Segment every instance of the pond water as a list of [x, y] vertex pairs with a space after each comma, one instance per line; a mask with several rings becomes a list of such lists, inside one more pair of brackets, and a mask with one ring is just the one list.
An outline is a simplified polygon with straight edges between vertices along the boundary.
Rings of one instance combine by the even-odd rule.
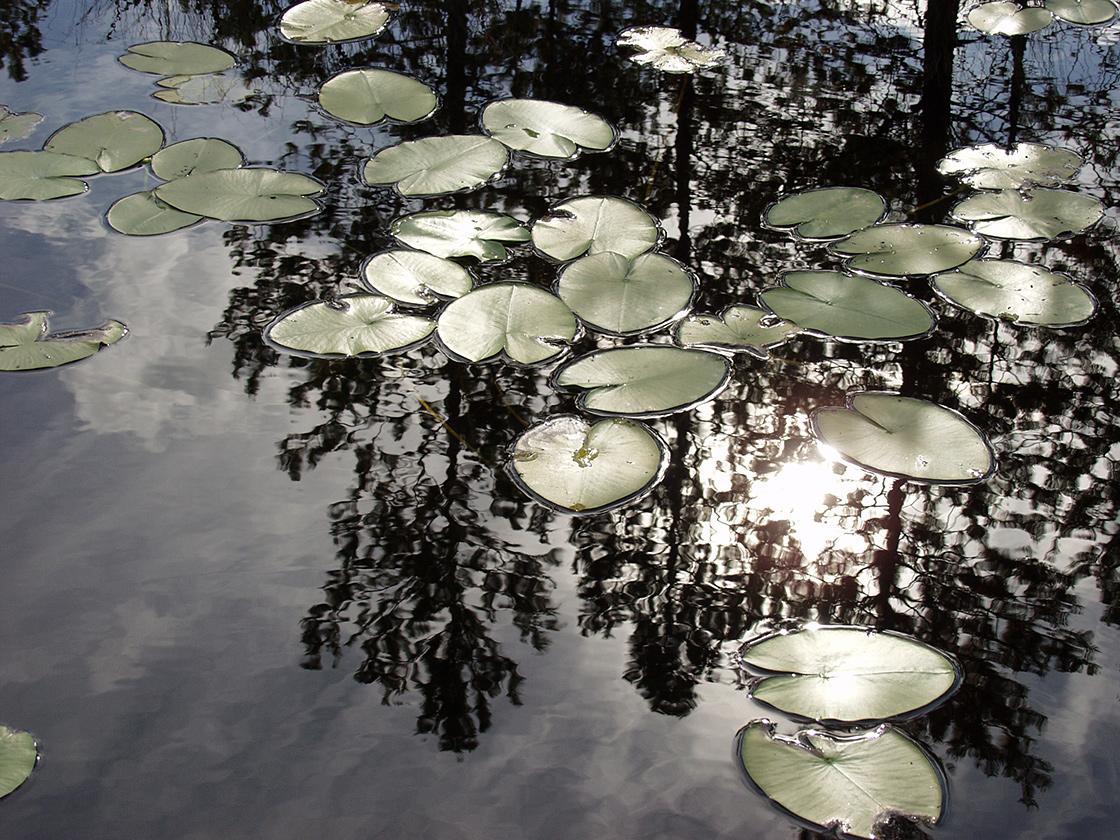
[[[33, 132], [2, 149], [35, 149], [66, 123], [125, 108], [155, 119], [169, 142], [215, 136], [239, 147], [250, 164], [312, 175], [327, 185], [321, 213], [297, 221], [249, 226], [213, 220], [159, 237], [121, 236], [104, 219], [115, 200], [160, 183], [145, 166], [90, 178], [87, 194], [51, 201], [0, 201], [0, 323], [44, 309], [59, 332], [122, 320], [129, 336], [88, 359], [59, 369], [1, 375], [0, 723], [32, 732], [42, 755], [35, 773], [0, 805], [4, 838], [585, 838], [798, 838], [818, 835], [747, 785], [732, 754], [740, 727], [765, 716], [790, 732], [794, 723], [750, 698], [737, 655], [744, 642], [802, 621], [857, 625], [909, 634], [957, 658], [965, 679], [946, 704], [898, 725], [940, 761], [947, 781], [946, 814], [935, 826], [896, 824], [885, 834], [947, 838], [1112, 839], [1120, 813], [1120, 481], [1117, 194], [1120, 189], [1120, 24], [1083, 28], [1060, 22], [1026, 36], [983, 35], [966, 23], [970, 4], [843, 0], [653, 3], [424, 0], [404, 3], [376, 39], [317, 47], [284, 42], [276, 24], [287, 3], [0, 0], [0, 105], [45, 116]], [[918, 341], [853, 344], [800, 335], [761, 358], [736, 355], [728, 387], [697, 408], [644, 422], [667, 443], [666, 474], [650, 494], [609, 512], [574, 517], [532, 501], [501, 466], [526, 426], [579, 408], [545, 368], [453, 362], [434, 344], [382, 358], [322, 360], [276, 352], [261, 330], [288, 308], [353, 289], [365, 257], [393, 246], [390, 222], [420, 209], [485, 209], [531, 222], [555, 202], [582, 195], [618, 195], [645, 207], [665, 231], [659, 249], [695, 272], [699, 314], [747, 303], [789, 270], [839, 267], [826, 248], [762, 226], [765, 208], [787, 193], [836, 184], [874, 189], [889, 201], [891, 221], [943, 222], [964, 190], [935, 169], [946, 153], [971, 144], [1028, 141], [1072, 149], [1085, 161], [1071, 188], [1102, 201], [1105, 218], [1084, 233], [1042, 242], [993, 242], [988, 253], [1060, 270], [1093, 292], [1101, 308], [1086, 326], [1052, 330], [985, 320], [941, 301], [923, 276], [896, 281], [937, 312], [938, 331]], [[415, 199], [361, 182], [360, 166], [376, 149], [437, 134], [476, 132], [481, 106], [509, 95], [563, 102], [601, 115], [619, 131], [614, 149], [561, 162], [518, 156], [499, 179], [460, 195]], [[894, 481], [828, 460], [811, 433], [810, 412], [863, 389], [894, 391], [959, 410], [990, 438], [998, 465], [988, 481], [958, 488]], [[231, 76], [249, 97], [189, 106], [152, 99], [156, 78], [118, 63], [126, 46], [164, 39], [221, 45], [241, 60]], [[318, 86], [340, 71], [368, 65], [404, 72], [433, 87], [441, 105], [429, 121], [363, 127], [337, 121], [316, 105]], [[665, 25], [727, 53], [722, 63], [684, 76], [633, 63], [615, 41], [626, 27]], [[474, 268], [479, 282], [516, 279], [551, 288], [558, 268], [522, 246], [507, 261]], [[578, 351], [634, 342], [584, 334]]]

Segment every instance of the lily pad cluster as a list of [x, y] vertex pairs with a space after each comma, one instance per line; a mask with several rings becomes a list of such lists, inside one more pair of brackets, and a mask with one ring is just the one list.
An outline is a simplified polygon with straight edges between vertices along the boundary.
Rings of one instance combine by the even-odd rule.
[[1000, 0], [979, 4], [968, 13], [968, 22], [978, 30], [986, 33], [1009, 36], [1026, 35], [1042, 30], [1049, 26], [1055, 18], [1075, 25], [1088, 27], [1108, 24], [1117, 17], [1118, 7], [1110, 0], [1045, 0], [1044, 4], [1035, 6], [1022, 4], [1013, 0]]
[[130, 46], [118, 59], [123, 65], [137, 71], [162, 76], [155, 83], [161, 89], [151, 94], [154, 98], [174, 104], [208, 104], [243, 101], [252, 91], [238, 78], [224, 73], [237, 65], [237, 58], [225, 50], [214, 46], [193, 42], [153, 41]]

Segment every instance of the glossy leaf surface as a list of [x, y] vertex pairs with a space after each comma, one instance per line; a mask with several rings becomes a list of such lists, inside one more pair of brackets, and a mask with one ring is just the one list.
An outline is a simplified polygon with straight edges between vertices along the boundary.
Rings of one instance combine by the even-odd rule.
[[78, 176], [96, 175], [101, 170], [95, 163], [85, 158], [45, 151], [11, 151], [0, 153], [0, 199], [13, 200], [43, 200], [83, 194], [88, 188], [88, 184]]
[[532, 225], [532, 242], [539, 250], [557, 260], [566, 261], [583, 255], [610, 252], [631, 258], [652, 250], [659, 240], [660, 231], [655, 220], [641, 208], [624, 198], [595, 196], [570, 199], [553, 206], [546, 215]]
[[86, 158], [95, 162], [102, 171], [115, 172], [127, 169], [156, 153], [163, 145], [164, 135], [159, 125], [145, 115], [132, 111], [113, 111], [89, 117], [61, 128], [47, 139], [44, 150]]
[[283, 313], [266, 328], [265, 334], [269, 341], [281, 349], [295, 354], [326, 357], [376, 356], [413, 346], [427, 338], [435, 328], [435, 322], [424, 317], [394, 312], [392, 301], [379, 295], [344, 295], [332, 301], [314, 301]]
[[150, 163], [153, 173], [158, 177], [167, 181], [175, 180], [196, 173], [238, 168], [245, 162], [241, 150], [226, 141], [215, 138], [194, 138], [173, 144], [162, 149], [153, 156]]
[[472, 257], [481, 261], [504, 260], [507, 256], [506, 245], [529, 241], [530, 232], [514, 218], [502, 214], [476, 210], [426, 211], [398, 218], [391, 224], [391, 233], [403, 244], [442, 257]]
[[1024, 35], [1039, 31], [1050, 24], [1053, 16], [1049, 10], [1039, 7], [1023, 7], [1013, 0], [999, 0], [999, 2], [984, 3], [973, 8], [968, 14], [968, 21], [978, 30], [991, 34], [999, 34], [1009, 36]]
[[617, 39], [618, 46], [635, 48], [640, 51], [628, 57], [632, 61], [669, 73], [692, 73], [699, 69], [714, 66], [724, 58], [725, 52], [719, 49], [706, 48], [695, 42], [686, 39], [678, 29], [658, 26], [644, 26], [624, 30]]
[[935, 273], [953, 268], [966, 262], [982, 250], [984, 243], [981, 237], [962, 228], [943, 225], [903, 224], [876, 225], [858, 232], [829, 246], [838, 254], [848, 258], [848, 265], [852, 270], [875, 275], [897, 277]]
[[1052, 12], [1054, 16], [1069, 23], [1088, 26], [1101, 25], [1109, 23], [1117, 17], [1118, 7], [1110, 0], [1046, 0], [1045, 8]]
[[638, 256], [632, 260], [613, 252], [602, 252], [577, 259], [563, 268], [557, 283], [559, 296], [588, 325], [601, 331], [617, 335], [633, 335], [659, 327], [671, 321], [687, 308], [694, 291], [692, 278], [679, 263], [661, 254], [649, 253]]
[[317, 44], [363, 40], [377, 35], [391, 18], [390, 5], [377, 2], [368, 2], [364, 0], [306, 0], [287, 9], [280, 18], [280, 32], [283, 37], [296, 43]]
[[29, 733], [11, 728], [5, 725], [0, 725], [0, 798], [7, 796], [25, 782], [35, 768], [38, 757], [38, 751], [34, 739]]
[[473, 285], [473, 277], [464, 267], [450, 260], [421, 251], [394, 249], [374, 255], [365, 262], [362, 269], [362, 279], [365, 285], [376, 293], [388, 296], [400, 302], [419, 305], [429, 304], [440, 298], [458, 298], [469, 292]]
[[11, 324], [0, 324], [0, 371], [21, 371], [56, 367], [83, 359], [94, 354], [103, 347], [116, 343], [127, 334], [127, 328], [120, 322], [112, 320], [95, 329], [48, 334], [48, 311], [25, 313], [21, 321]]
[[168, 205], [157, 196], [154, 191], [144, 191], [123, 197], [112, 204], [106, 215], [106, 222], [115, 230], [126, 235], [139, 236], [160, 235], [189, 227], [203, 220], [202, 216], [184, 212]]
[[1076, 175], [1082, 164], [1082, 157], [1071, 150], [1035, 143], [1019, 143], [1009, 150], [995, 144], [984, 144], [962, 148], [941, 159], [937, 166], [938, 172], [955, 177], [963, 183], [977, 189], [1015, 189], [1034, 186], [1056, 186], [1070, 180]]
[[780, 200], [767, 209], [765, 217], [767, 224], [777, 228], [794, 229], [799, 236], [812, 240], [828, 240], [845, 236], [874, 224], [880, 220], [886, 211], [886, 202], [879, 194], [865, 188], [841, 187], [830, 187], [793, 194]]
[[233, 104], [243, 102], [254, 94], [254, 89], [238, 76], [229, 74], [213, 74], [211, 75], [174, 75], [159, 79], [156, 83], [161, 89], [152, 94], [153, 98], [172, 104], [186, 105]]
[[185, 212], [227, 221], [274, 221], [306, 215], [319, 209], [318, 203], [309, 197], [320, 193], [324, 187], [321, 183], [304, 175], [260, 168], [238, 168], [196, 173], [157, 187], [156, 194], [161, 200]]
[[481, 118], [484, 129], [493, 137], [512, 149], [543, 157], [568, 159], [578, 154], [580, 150], [603, 151], [611, 147], [615, 141], [616, 135], [614, 128], [602, 118], [576, 107], [550, 101], [530, 99], [505, 99], [490, 103], [484, 108]]
[[804, 331], [800, 326], [780, 319], [769, 310], [745, 305], [728, 307], [721, 315], [699, 314], [681, 321], [676, 334], [677, 342], [683, 346], [736, 352], [743, 351], [761, 357], [766, 357], [766, 350], [781, 344]]
[[137, 71], [164, 76], [219, 73], [236, 65], [236, 58], [225, 50], [204, 44], [192, 42], [154, 41], [134, 45], [127, 48], [127, 52], [118, 59], [123, 65]]
[[1100, 220], [1104, 211], [1103, 205], [1095, 198], [1064, 190], [1037, 188], [1027, 193], [1017, 190], [1005, 190], [981, 193], [965, 199], [954, 206], [952, 212], [955, 217], [969, 224], [977, 232], [987, 236], [1002, 239], [1031, 240], [1051, 239], [1080, 232], [1090, 227]]
[[988, 317], [1020, 324], [1053, 327], [1067, 327], [1082, 324], [1091, 319], [1097, 310], [1097, 299], [1086, 289], [1064, 275], [1052, 272], [1042, 267], [1009, 260], [974, 260], [953, 271], [939, 274], [931, 278], [931, 284], [940, 295], [960, 308]]
[[363, 125], [375, 124], [386, 118], [408, 123], [423, 120], [434, 112], [438, 105], [438, 98], [429, 86], [411, 77], [391, 71], [377, 68], [362, 68], [342, 72], [327, 80], [320, 89], [319, 102], [325, 111], [342, 120]]
[[370, 185], [393, 185], [403, 196], [425, 196], [451, 193], [476, 188], [495, 178], [507, 165], [509, 153], [506, 147], [495, 139], [479, 135], [449, 135], [409, 141], [381, 150], [373, 157], [367, 160], [363, 168], [363, 179]]

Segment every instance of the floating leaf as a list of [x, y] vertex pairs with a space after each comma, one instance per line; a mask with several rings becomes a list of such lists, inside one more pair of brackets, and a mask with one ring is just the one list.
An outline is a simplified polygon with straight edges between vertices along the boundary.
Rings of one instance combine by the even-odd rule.
[[963, 183], [976, 189], [1016, 189], [1033, 186], [1056, 186], [1073, 178], [1082, 165], [1082, 157], [1071, 150], [1041, 144], [1019, 143], [1009, 150], [994, 144], [985, 144], [958, 149], [938, 162], [937, 169], [943, 174], [956, 177]]
[[910, 275], [930, 274], [951, 269], [968, 261], [980, 252], [985, 242], [981, 237], [962, 228], [950, 226], [900, 223], [874, 226], [855, 233], [831, 245], [832, 251], [849, 258], [849, 265], [852, 270], [875, 275], [900, 277]]
[[1037, 188], [1026, 193], [1016, 190], [1004, 190], [976, 194], [959, 202], [951, 211], [954, 217], [970, 224], [976, 232], [993, 238], [1024, 240], [1043, 240], [1078, 233], [1095, 224], [1103, 215], [1103, 205], [1095, 198], [1064, 190]]
[[164, 135], [159, 125], [144, 115], [134, 111], [114, 111], [88, 117], [59, 129], [44, 143], [44, 150], [86, 158], [95, 162], [103, 172], [115, 172], [127, 169], [156, 153], [163, 145]]
[[505, 99], [488, 104], [483, 111], [480, 119], [485, 130], [508, 147], [542, 157], [567, 159], [575, 157], [581, 149], [592, 151], [605, 151], [614, 144], [616, 137], [615, 129], [600, 117], [576, 107], [549, 101], [529, 99]]
[[568, 307], [558, 298], [545, 290], [523, 283], [498, 283], [480, 287], [447, 305], [438, 318], [438, 337], [452, 356], [471, 362], [479, 362], [493, 359], [503, 354], [514, 362], [526, 365], [537, 364], [551, 359], [564, 351], [578, 333], [577, 321]]
[[57, 367], [91, 356], [103, 347], [117, 342], [127, 334], [127, 329], [122, 323], [111, 320], [95, 329], [48, 334], [48, 311], [25, 313], [20, 321], [12, 324], [0, 324], [0, 371], [19, 371]]
[[592, 426], [579, 417], [564, 415], [537, 424], [526, 430], [514, 444], [509, 469], [518, 485], [533, 498], [549, 506], [568, 513], [596, 513], [615, 508], [648, 493], [660, 479], [667, 461], [666, 449], [662, 441], [644, 426], [631, 421], [615, 418], [602, 420]]
[[759, 296], [762, 302], [780, 317], [818, 335], [849, 341], [894, 341], [926, 337], [934, 330], [935, 318], [927, 306], [901, 290], [867, 277], [832, 271], [796, 271], [785, 274], [781, 279], [783, 286], [766, 289]]
[[630, 56], [630, 60], [640, 64], [650, 65], [656, 69], [672, 73], [693, 73], [698, 69], [712, 66], [720, 62], [726, 54], [723, 50], [707, 48], [685, 38], [678, 29], [666, 27], [648, 26], [628, 29], [619, 34], [617, 46], [632, 47], [642, 51]]
[[1090, 26], [1109, 23], [1117, 16], [1118, 10], [1116, 5], [1110, 0], [1046, 0], [1045, 8], [1052, 12], [1054, 16], [1072, 24]]
[[960, 686], [961, 676], [959, 665], [946, 654], [914, 638], [858, 627], [816, 626], [792, 632], [767, 635], [747, 643], [740, 651], [740, 661], [747, 666], [774, 674], [761, 679], [750, 688], [752, 698], [798, 718], [829, 723], [860, 723], [877, 722], [925, 712], [947, 699]]
[[162, 149], [153, 156], [150, 163], [153, 173], [161, 179], [168, 181], [186, 177], [191, 174], [237, 168], [243, 166], [244, 158], [241, 150], [226, 141], [215, 138], [194, 138], [173, 144]]
[[128, 47], [126, 53], [117, 59], [132, 70], [164, 76], [218, 73], [235, 66], [237, 60], [233, 55], [222, 49], [195, 42], [158, 41], [138, 44]]
[[1052, 272], [1042, 267], [1009, 260], [974, 260], [953, 271], [939, 274], [931, 278], [931, 284], [942, 297], [959, 307], [983, 316], [1021, 324], [1051, 327], [1067, 327], [1080, 325], [1091, 319], [1097, 310], [1097, 300], [1090, 292], [1064, 275]]
[[280, 18], [280, 34], [286, 39], [296, 43], [315, 44], [363, 40], [377, 35], [384, 27], [390, 18], [391, 5], [365, 0], [306, 0], [287, 9]]
[[362, 125], [372, 125], [388, 117], [401, 122], [409, 123], [423, 120], [434, 112], [438, 105], [438, 98], [429, 86], [408, 76], [388, 70], [373, 68], [363, 68], [342, 72], [327, 80], [319, 90], [319, 103], [326, 112], [342, 120]]
[[984, 481], [994, 470], [994, 456], [986, 437], [971, 423], [956, 411], [922, 400], [885, 392], [858, 392], [850, 397], [848, 407], [833, 406], [816, 410], [812, 416], [813, 431], [820, 442], [833, 450], [841, 459], [875, 473], [930, 484], [966, 485]]
[[0, 153], [0, 199], [13, 200], [23, 199], [41, 200], [65, 197], [84, 193], [88, 188], [86, 182], [74, 176], [87, 176], [96, 174], [101, 170], [95, 163], [85, 158], [45, 151], [12, 151]]
[[1023, 7], [1013, 0], [1000, 0], [1000, 2], [984, 3], [972, 9], [968, 15], [969, 22], [977, 29], [983, 32], [1010, 36], [1027, 34], [1041, 30], [1050, 24], [1053, 16], [1049, 10], [1041, 7]]
[[157, 187], [156, 195], [168, 204], [185, 212], [222, 220], [248, 222], [273, 221], [303, 216], [320, 210], [318, 203], [308, 196], [319, 194], [324, 188], [320, 182], [305, 175], [261, 168], [239, 168], [196, 173]]
[[841, 735], [806, 729], [792, 738], [777, 736], [770, 721], [754, 721], [738, 733], [736, 753], [748, 778], [768, 797], [790, 813], [822, 829], [862, 838], [877, 838], [880, 826], [892, 817], [900, 816], [935, 824], [942, 814], [945, 798], [944, 776], [923, 749], [896, 729], [885, 725], [867, 733]]
[[450, 135], [407, 141], [380, 151], [366, 162], [363, 169], [363, 177], [366, 183], [373, 185], [394, 185], [403, 196], [426, 196], [450, 193], [476, 188], [495, 178], [507, 165], [509, 157], [508, 149], [495, 139], [479, 135]]
[[455, 211], [426, 211], [398, 218], [392, 223], [391, 232], [402, 244], [442, 257], [473, 257], [481, 261], [504, 260], [508, 254], [504, 243], [526, 242], [530, 237], [529, 231], [516, 220], [503, 214], [474, 210]]
[[617, 197], [580, 197], [561, 202], [550, 209], [547, 215], [536, 221], [532, 227], [532, 239], [535, 246], [545, 254], [558, 260], [565, 261], [587, 254], [610, 252], [632, 258], [653, 249], [660, 238], [660, 231], [655, 220], [636, 204]]
[[421, 251], [395, 249], [373, 255], [363, 264], [362, 277], [365, 284], [376, 293], [388, 296], [400, 302], [421, 305], [433, 302], [439, 298], [458, 298], [469, 292], [473, 285], [473, 278], [465, 268], [447, 259]]
[[568, 264], [560, 274], [557, 284], [558, 294], [583, 321], [598, 330], [615, 335], [633, 335], [659, 328], [680, 316], [688, 306], [694, 292], [694, 284], [690, 275], [678, 262], [661, 254], [649, 253], [630, 259], [613, 252], [603, 252], [583, 257]]
[[803, 331], [798, 325], [780, 319], [769, 310], [745, 305], [738, 305], [727, 308], [721, 316], [699, 314], [682, 321], [677, 329], [676, 341], [683, 346], [734, 352], [740, 351], [748, 352], [761, 358], [766, 356], [767, 349], [777, 346]]
[[106, 220], [110, 227], [126, 235], [139, 236], [160, 235], [189, 227], [200, 222], [203, 217], [181, 211], [165, 203], [152, 191], [144, 191], [123, 197], [115, 202], [107, 211]]
[[265, 330], [265, 337], [276, 347], [287, 352], [315, 357], [372, 357], [415, 346], [430, 336], [435, 328], [435, 322], [425, 317], [396, 313], [391, 300], [381, 296], [358, 294], [342, 296], [332, 301], [314, 301], [287, 311], [274, 320]]
[[781, 229], [794, 228], [799, 236], [811, 240], [827, 240], [842, 237], [877, 223], [885, 214], [886, 202], [879, 194], [867, 189], [850, 187], [828, 187], [794, 194], [784, 198], [769, 207], [764, 215], [767, 225]]
[[38, 751], [34, 739], [29, 733], [0, 724], [0, 798], [7, 796], [24, 783], [35, 768], [38, 758]]
[[22, 139], [32, 133], [37, 125], [44, 119], [43, 115], [34, 112], [18, 113], [11, 112], [6, 106], [0, 105], [0, 144], [11, 141]]
[[155, 98], [172, 104], [191, 105], [199, 105], [242, 102], [254, 94], [254, 90], [239, 77], [223, 74], [215, 75], [175, 75], [160, 79], [155, 83], [162, 89], [151, 94]]
[[642, 345], [602, 350], [577, 358], [556, 373], [555, 382], [558, 386], [588, 389], [578, 400], [582, 407], [593, 414], [638, 417], [657, 417], [686, 409], [714, 396], [726, 385], [730, 371], [728, 359], [716, 354], [661, 345]]

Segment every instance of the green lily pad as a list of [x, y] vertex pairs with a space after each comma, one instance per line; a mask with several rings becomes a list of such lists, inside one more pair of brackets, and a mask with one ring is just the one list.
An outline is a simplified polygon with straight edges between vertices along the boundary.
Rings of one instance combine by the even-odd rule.
[[362, 125], [374, 125], [387, 117], [405, 123], [417, 122], [430, 116], [438, 106], [438, 97], [429, 86], [411, 77], [388, 70], [373, 68], [362, 68], [342, 72], [327, 80], [319, 90], [319, 103], [326, 112], [345, 121]]
[[695, 289], [693, 279], [680, 263], [662, 254], [647, 253], [631, 259], [612, 252], [602, 252], [583, 257], [570, 263], [561, 271], [557, 283], [558, 294], [583, 322], [599, 331], [619, 336], [640, 334], [659, 328], [681, 316], [688, 307]]
[[695, 42], [686, 39], [678, 29], [668, 27], [646, 26], [627, 29], [620, 34], [616, 42], [618, 46], [635, 48], [641, 51], [628, 58], [636, 63], [650, 66], [661, 71], [673, 73], [692, 73], [699, 69], [714, 66], [724, 59], [725, 50], [706, 48]]
[[988, 34], [999, 34], [1008, 36], [1023, 35], [1041, 30], [1050, 24], [1053, 16], [1049, 10], [1041, 7], [1023, 7], [1013, 0], [1000, 0], [1000, 2], [984, 3], [972, 9], [968, 15], [968, 22], [977, 29]]
[[243, 102], [254, 94], [253, 88], [238, 76], [226, 74], [211, 74], [209, 75], [175, 75], [160, 79], [155, 83], [162, 89], [152, 93], [152, 97], [171, 104], [189, 105], [232, 104]]
[[974, 260], [955, 270], [933, 276], [930, 281], [936, 292], [954, 305], [982, 316], [1026, 325], [1050, 327], [1070, 327], [1085, 323], [1095, 315], [1098, 304], [1091, 292], [1064, 275], [1052, 272], [1042, 267], [1009, 260]]
[[991, 446], [983, 433], [956, 411], [927, 401], [885, 392], [859, 392], [849, 397], [848, 406], [836, 406], [817, 409], [812, 416], [813, 431], [819, 442], [833, 451], [840, 459], [881, 475], [929, 484], [966, 485], [984, 481], [994, 470], [995, 464]]
[[1025, 193], [1019, 190], [1004, 190], [976, 194], [961, 201], [952, 210], [952, 216], [969, 224], [978, 233], [998, 239], [1031, 240], [1046, 240], [1081, 232], [1097, 223], [1103, 215], [1103, 205], [1095, 198], [1064, 190], [1037, 188]]
[[1106, 24], [1115, 19], [1118, 13], [1117, 6], [1110, 0], [1046, 0], [1045, 8], [1052, 12], [1055, 17], [1070, 23], [1078, 25], [1090, 26]]
[[578, 324], [570, 309], [558, 298], [545, 290], [523, 283], [498, 283], [480, 287], [448, 304], [438, 318], [438, 337], [450, 355], [458, 359], [473, 362], [487, 361], [503, 355], [511, 361], [524, 365], [533, 365], [548, 361], [565, 352], [578, 333]]
[[537, 249], [554, 259], [565, 261], [587, 254], [613, 252], [630, 259], [653, 249], [660, 239], [660, 230], [655, 220], [639, 206], [627, 200], [615, 197], [579, 197], [562, 202], [550, 208], [548, 214], [535, 222], [532, 227], [532, 241]]
[[663, 474], [667, 461], [667, 451], [663, 442], [647, 428], [635, 422], [616, 418], [607, 419], [591, 425], [579, 417], [564, 415], [536, 424], [522, 433], [513, 446], [509, 469], [515, 481], [529, 496], [550, 507], [568, 513], [599, 513], [629, 503], [651, 491]]
[[158, 198], [184, 212], [227, 221], [248, 222], [276, 221], [304, 216], [319, 211], [319, 204], [310, 197], [323, 191], [323, 184], [305, 175], [261, 168], [237, 168], [195, 173], [159, 186], [155, 191]]
[[0, 199], [11, 200], [44, 200], [78, 195], [87, 191], [89, 185], [77, 176], [89, 176], [101, 171], [96, 164], [85, 158], [45, 151], [10, 151], [0, 153]]
[[162, 149], [153, 156], [150, 163], [153, 173], [161, 179], [168, 181], [186, 177], [191, 174], [237, 168], [244, 164], [244, 157], [240, 149], [226, 141], [216, 138], [194, 138], [173, 144]]
[[794, 194], [784, 198], [769, 207], [765, 214], [766, 224], [779, 229], [794, 229], [798, 235], [808, 240], [821, 241], [842, 237], [877, 223], [886, 212], [886, 201], [879, 194], [867, 189], [850, 187], [827, 187]]
[[614, 128], [602, 118], [576, 107], [549, 101], [530, 99], [505, 99], [490, 103], [483, 109], [481, 120], [484, 130], [511, 149], [543, 157], [569, 159], [575, 157], [581, 150], [604, 151], [614, 145], [617, 136]]
[[398, 218], [391, 225], [392, 235], [403, 244], [442, 257], [472, 257], [481, 261], [504, 260], [507, 256], [506, 243], [518, 243], [528, 241], [531, 233], [516, 220], [504, 214], [474, 210], [455, 211], [425, 211]]
[[450, 135], [407, 141], [380, 151], [366, 162], [363, 169], [363, 179], [369, 185], [393, 185], [403, 196], [426, 196], [450, 193], [473, 189], [493, 180], [508, 164], [509, 152], [503, 144], [494, 139], [480, 135]]
[[390, 297], [403, 303], [422, 305], [431, 303], [440, 298], [458, 298], [468, 293], [473, 286], [473, 279], [469, 271], [462, 266], [450, 260], [421, 251], [394, 249], [371, 256], [362, 266], [362, 279], [366, 286], [376, 293]]
[[925, 304], [896, 287], [887, 285], [868, 277], [832, 271], [796, 271], [785, 274], [781, 279], [783, 285], [762, 291], [759, 297], [776, 315], [817, 335], [848, 341], [895, 341], [927, 337], [933, 330], [936, 322], [933, 314]]
[[22, 139], [32, 133], [37, 125], [44, 119], [43, 115], [34, 112], [16, 113], [9, 110], [6, 106], [0, 105], [0, 144], [10, 141]]
[[814, 626], [792, 632], [771, 634], [749, 642], [740, 649], [741, 664], [772, 674], [753, 682], [750, 692], [752, 698], [801, 719], [831, 723], [869, 723], [914, 716], [926, 712], [945, 701], [959, 687], [962, 675], [959, 665], [946, 654], [914, 638], [860, 627]]
[[958, 178], [963, 183], [976, 189], [1016, 189], [1035, 186], [1055, 186], [1067, 182], [1076, 175], [1082, 164], [1081, 156], [1070, 150], [1036, 143], [1019, 143], [1009, 150], [994, 144], [984, 144], [962, 148], [948, 155], [937, 163], [938, 172]]
[[435, 328], [435, 322], [428, 318], [394, 312], [393, 301], [381, 296], [357, 294], [343, 296], [331, 301], [313, 301], [282, 313], [264, 331], [265, 338], [280, 350], [298, 355], [323, 358], [360, 357], [374, 357], [415, 346], [429, 337]]
[[388, 4], [366, 0], [306, 0], [289, 8], [282, 14], [279, 26], [282, 37], [295, 43], [310, 44], [338, 43], [362, 40], [373, 37], [381, 32], [391, 17], [391, 9], [397, 8]]
[[195, 42], [158, 41], [138, 44], [128, 47], [126, 53], [117, 59], [132, 70], [164, 76], [218, 73], [233, 67], [238, 62], [234, 56], [223, 49]]
[[48, 334], [48, 311], [25, 313], [19, 322], [11, 324], [0, 324], [0, 371], [19, 371], [57, 367], [91, 356], [103, 347], [116, 343], [127, 334], [127, 329], [122, 323], [111, 320], [95, 329]]
[[769, 310], [745, 305], [727, 307], [721, 315], [697, 314], [680, 322], [675, 337], [677, 343], [685, 347], [735, 352], [746, 352], [765, 359], [768, 350], [803, 332], [800, 326], [780, 319]]
[[870, 732], [845, 735], [807, 729], [790, 738], [776, 735], [770, 721], [754, 721], [739, 732], [735, 751], [745, 773], [758, 789], [783, 809], [821, 829], [871, 840], [882, 835], [879, 828], [891, 817], [899, 816], [931, 824], [940, 820], [946, 799], [944, 775], [922, 747], [891, 726], [882, 726]]
[[931, 274], [948, 270], [964, 263], [976, 256], [984, 246], [984, 239], [968, 230], [953, 226], [900, 223], [874, 226], [857, 232], [830, 245], [832, 251], [848, 259], [848, 265], [854, 271], [881, 276], [901, 277], [911, 275]]
[[28, 733], [0, 724], [0, 798], [7, 796], [23, 784], [33, 771], [38, 761], [38, 750], [33, 737]]
[[570, 362], [556, 373], [554, 380], [558, 387], [586, 389], [579, 397], [579, 404], [590, 413], [610, 416], [659, 417], [687, 409], [715, 396], [727, 383], [730, 372], [729, 360], [717, 354], [662, 345], [640, 345], [596, 351]]
[[106, 220], [111, 227], [121, 233], [134, 236], [145, 236], [165, 234], [192, 226], [202, 221], [203, 217], [181, 211], [165, 203], [152, 191], [144, 191], [123, 197], [115, 202], [107, 211]]
[[103, 172], [114, 172], [125, 170], [150, 157], [162, 147], [164, 140], [163, 132], [159, 125], [145, 115], [131, 111], [114, 111], [91, 116], [63, 127], [50, 136], [44, 145], [44, 150], [86, 158], [95, 162]]

